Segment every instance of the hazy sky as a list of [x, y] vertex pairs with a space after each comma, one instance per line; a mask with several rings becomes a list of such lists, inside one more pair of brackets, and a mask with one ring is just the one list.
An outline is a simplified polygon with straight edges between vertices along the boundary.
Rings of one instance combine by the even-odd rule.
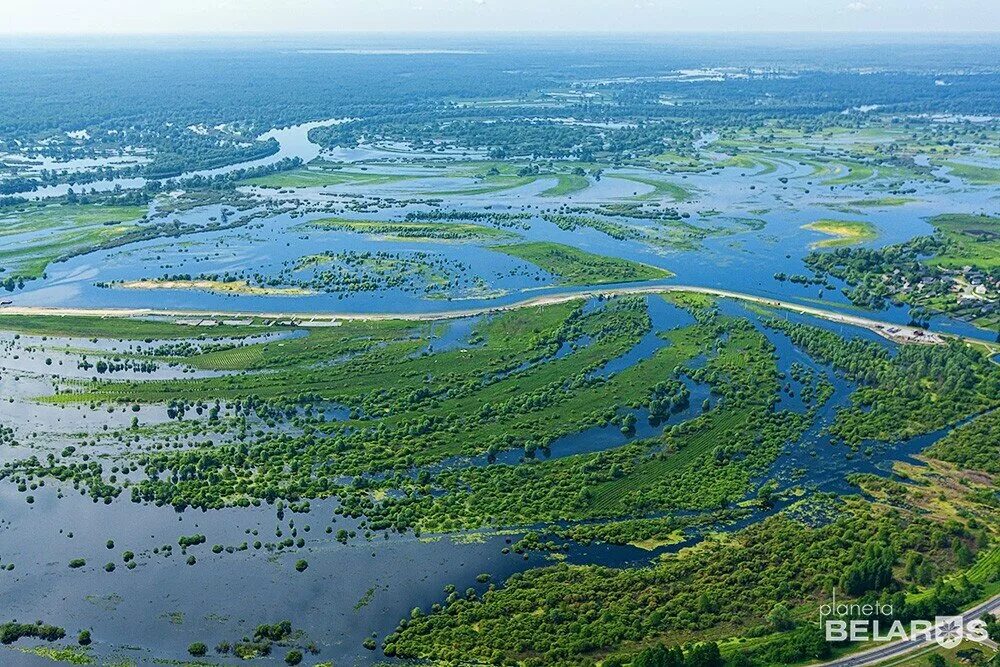
[[10, 0], [0, 13], [0, 34], [67, 33], [166, 33], [392, 31], [613, 31], [618, 32], [715, 31], [1000, 31], [1000, 0]]

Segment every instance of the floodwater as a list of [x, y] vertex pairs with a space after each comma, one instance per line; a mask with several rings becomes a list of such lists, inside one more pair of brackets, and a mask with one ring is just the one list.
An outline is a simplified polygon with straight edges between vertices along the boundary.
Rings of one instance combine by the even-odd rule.
[[[321, 649], [316, 660], [332, 660], [337, 664], [369, 664], [381, 654], [364, 649], [361, 642], [373, 633], [382, 638], [415, 606], [425, 611], [444, 598], [444, 585], [485, 590], [477, 575], [488, 574], [498, 585], [513, 573], [551, 562], [547, 555], [503, 553], [529, 526], [504, 535], [412, 536], [366, 537], [358, 521], [334, 515], [334, 500], [312, 501], [309, 513], [283, 512], [269, 505], [204, 512], [134, 504], [125, 495], [109, 504], [95, 502], [66, 485], [51, 480], [29, 492], [35, 499], [30, 505], [11, 483], [0, 485], [0, 563], [15, 563], [14, 571], [0, 571], [0, 583], [10, 618], [54, 620], [71, 632], [91, 628], [99, 655], [125, 657], [144, 663], [166, 656], [182, 657], [189, 642], [203, 641], [210, 646], [251, 634], [255, 625], [288, 619]], [[751, 319], [775, 347], [779, 369], [787, 375], [796, 363], [832, 381], [836, 391], [799, 442], [789, 444], [766, 478], [780, 479], [783, 489], [798, 484], [823, 491], [852, 492], [844, 476], [858, 471], [889, 475], [892, 462], [907, 459], [946, 433], [936, 432], [902, 443], [871, 443], [872, 455], [853, 454], [824, 435], [836, 409], [849, 403], [854, 386], [792, 345], [785, 336], [762, 326], [759, 316], [736, 301], [722, 300], [723, 313]], [[32, 412], [6, 415], [20, 426], [19, 438], [29, 426], [36, 435], [23, 450], [7, 454], [38, 455], [79, 441], [79, 432], [126, 426], [132, 412], [50, 407], [29, 399], [52, 391], [43, 358], [59, 359], [65, 368], [83, 353], [110, 352], [111, 344], [21, 337], [4, 339], [1, 363], [14, 365], [1, 373], [4, 388], [19, 381], [13, 405]], [[595, 427], [558, 440], [535, 458], [546, 459], [598, 451], [658, 434], [664, 425], [693, 418], [710, 395], [707, 387], [683, 377], [691, 393], [690, 405], [661, 424], [652, 424], [640, 409], [635, 434], [623, 434], [617, 426]], [[569, 562], [639, 567], [657, 555], [697, 542], [696, 532], [681, 543], [650, 552], [624, 545], [570, 545], [564, 555]], [[691, 315], [658, 297], [646, 297], [654, 334], [691, 323]], [[453, 323], [430, 325], [435, 350], [467, 344], [475, 317]], [[646, 336], [634, 348], [598, 371], [602, 374], [621, 372], [668, 342]], [[501, 451], [492, 462], [484, 456], [443, 462], [449, 466], [522, 465], [524, 451]], [[869, 331], [791, 313], [786, 316], [895, 347]], [[278, 550], [254, 549], [253, 540], [278, 542], [277, 531], [305, 539], [302, 549]], [[180, 553], [179, 536], [205, 534], [206, 542]], [[774, 409], [805, 412], [803, 403], [783, 394]], [[356, 530], [358, 535], [343, 545], [325, 530]], [[720, 529], [734, 530], [785, 506], [781, 505]], [[136, 553], [136, 569], [127, 570], [121, 556], [126, 549]], [[41, 664], [33, 657], [11, 652], [12, 664]], [[264, 664], [279, 664], [284, 653], [277, 648]], [[99, 444], [92, 451], [102, 459], [113, 449]], [[298, 559], [308, 560], [308, 569], [300, 573], [293, 566]], [[67, 566], [74, 557], [87, 560], [78, 570]], [[150, 419], [154, 406], [143, 407], [143, 421]], [[103, 569], [108, 561], [117, 564], [113, 573]], [[596, 298], [586, 308], [602, 307]], [[169, 556], [161, 547], [173, 545]]]
[[[308, 515], [287, 512], [282, 520], [270, 506], [203, 512], [133, 504], [126, 495], [108, 504], [96, 503], [67, 485], [50, 481], [31, 492], [33, 504], [11, 484], [0, 484], [0, 564], [14, 563], [13, 571], [0, 571], [0, 592], [9, 618], [52, 620], [73, 633], [91, 627], [97, 654], [148, 662], [161, 657], [182, 658], [189, 642], [237, 641], [259, 624], [289, 619], [321, 648], [316, 660], [369, 665], [381, 655], [361, 647], [373, 632], [381, 640], [414, 606], [426, 610], [445, 597], [444, 585], [485, 590], [477, 575], [486, 573], [498, 584], [514, 573], [550, 562], [544, 554], [501, 553], [520, 533], [473, 537], [377, 535], [369, 541], [356, 521], [334, 516], [334, 501], [315, 501]], [[376, 185], [342, 185], [266, 195], [329, 207], [302, 215], [266, 212], [243, 226], [144, 242], [76, 257], [49, 267], [47, 278], [32, 282], [12, 297], [18, 305], [173, 308], [236, 311], [434, 312], [499, 305], [553, 292], [573, 291], [552, 275], [481, 242], [381, 239], [308, 225], [368, 194], [394, 200], [389, 205], [349, 217], [383, 221], [431, 211], [421, 193], [476, 187], [469, 178], [439, 179], [417, 169], [411, 179]], [[665, 203], [691, 216], [684, 221], [715, 233], [685, 249], [658, 247], [635, 240], [617, 240], [591, 228], [561, 229], [541, 216], [563, 203], [597, 205], [651, 195], [651, 186], [606, 174], [585, 190], [555, 201], [543, 194], [554, 178], [489, 193], [448, 196], [452, 209], [525, 213], [513, 231], [530, 241], [552, 241], [670, 269], [677, 276], [660, 282], [718, 288], [856, 313], [841, 294], [773, 279], [776, 272], [804, 274], [802, 259], [822, 235], [800, 227], [821, 217], [869, 221], [880, 231], [872, 246], [898, 243], [930, 231], [926, 218], [941, 211], [985, 209], [991, 192], [941, 183], [918, 183], [912, 204], [840, 212], [830, 207], [872, 195], [870, 186], [823, 187], [810, 181], [811, 168], [784, 158], [769, 175], [731, 167], [711, 172], [668, 177], [623, 168], [618, 175], [654, 176], [697, 192], [693, 202]], [[78, 366], [83, 355], [117, 354], [140, 359], [146, 350], [113, 343], [0, 335], [0, 393], [0, 420], [12, 426], [23, 446], [0, 448], [0, 462], [55, 451], [105, 430], [125, 428], [135, 415], [129, 408], [64, 407], [31, 399], [49, 394], [69, 378], [92, 378], [94, 371]], [[403, 258], [429, 257], [454, 285], [446, 292], [421, 285], [362, 291], [323, 291], [301, 296], [220, 294], [193, 290], [138, 290], [96, 285], [176, 274], [223, 273], [277, 277], [302, 258], [319, 253], [363, 253], [376, 249]], [[753, 320], [775, 347], [779, 369], [788, 376], [795, 364], [834, 384], [834, 392], [799, 442], [789, 443], [764, 479], [838, 493], [854, 493], [844, 477], [856, 471], [890, 475], [893, 462], [909, 459], [946, 432], [935, 432], [901, 443], [865, 443], [863, 455], [831, 442], [826, 431], [839, 408], [849, 404], [854, 386], [760, 323], [758, 315], [731, 300], [721, 300], [723, 311]], [[665, 426], [696, 417], [706, 399], [715, 406], [709, 388], [682, 375], [691, 395], [688, 407], [657, 424], [639, 409], [635, 433], [623, 433], [617, 425], [594, 427], [559, 439], [533, 457], [543, 460], [600, 451], [659, 434]], [[657, 333], [691, 323], [691, 316], [661, 298], [645, 299], [654, 327], [633, 348], [594, 372], [593, 377], [611, 377], [670, 344]], [[679, 545], [649, 553], [630, 546], [572, 545], [565, 555], [571, 563], [640, 564]], [[308, 161], [322, 153], [307, 137], [308, 130], [327, 121], [268, 132], [280, 142], [280, 152], [263, 160], [199, 173], [208, 175], [296, 156]], [[430, 352], [467, 346], [478, 317], [431, 325]], [[107, 376], [112, 379], [144, 379], [206, 376], [212, 373], [162, 364], [151, 370], [124, 369]], [[523, 450], [507, 450], [496, 455], [447, 460], [449, 466], [522, 465]], [[290, 518], [306, 546], [281, 553], [239, 546], [290, 534]], [[324, 158], [348, 161], [407, 157], [402, 151], [371, 148], [322, 154]], [[783, 312], [788, 317], [895, 347], [867, 330]], [[806, 412], [800, 384], [790, 380], [773, 409]], [[939, 316], [930, 328], [992, 339], [996, 334]], [[170, 215], [184, 223], [205, 224], [222, 213], [217, 204]], [[187, 549], [198, 561], [189, 566], [177, 545], [178, 536], [204, 533], [207, 543]], [[144, 426], [168, 422], [166, 406], [143, 406], [139, 415]], [[872, 316], [902, 324], [910, 319], [906, 308], [892, 308]], [[104, 441], [90, 445], [107, 468], [115, 444]], [[6, 651], [3, 664], [44, 664], [34, 657]], [[141, 179], [86, 185], [98, 189], [140, 187]], [[324, 530], [357, 530], [345, 546]], [[120, 556], [125, 549], [136, 553], [137, 568], [127, 571]], [[589, 343], [582, 339], [559, 350], [557, 358]], [[46, 187], [31, 196], [53, 197], [65, 189]], [[739, 217], [763, 220], [760, 230], [737, 222]], [[300, 574], [292, 567], [297, 559], [308, 559], [309, 568]], [[263, 664], [280, 663], [283, 652], [277, 649]], [[24, 243], [24, 235], [3, 238], [3, 245]], [[69, 569], [72, 558], [87, 559], [83, 568]], [[405, 173], [391, 164], [378, 167], [385, 173]], [[169, 543], [173, 554], [153, 553]], [[234, 550], [212, 553], [215, 543]], [[224, 437], [205, 433], [198, 440]]]
[[[380, 238], [308, 225], [310, 221], [339, 214], [362, 220], [396, 220], [434, 210], [423, 202], [437, 192], [476, 190], [475, 182], [467, 178], [440, 178], [439, 170], [381, 163], [365, 166], [370, 173], [409, 174], [409, 179], [377, 184], [352, 184], [278, 191], [254, 189], [274, 205], [311, 206], [316, 212], [301, 214], [263, 209], [231, 214], [231, 222], [245, 216], [249, 224], [184, 236], [179, 243], [158, 239], [76, 257], [49, 267], [47, 278], [30, 282], [13, 297], [19, 305], [182, 308], [235, 311], [434, 312], [511, 303], [532, 296], [582, 289], [560, 284], [556, 277], [479, 242], [449, 242]], [[527, 241], [551, 241], [572, 245], [587, 251], [639, 261], [671, 270], [677, 276], [662, 283], [711, 287], [856, 312], [841, 293], [773, 278], [776, 273], [808, 274], [801, 260], [824, 235], [801, 227], [821, 218], [872, 222], [880, 236], [868, 244], [875, 247], [899, 243], [932, 230], [926, 219], [943, 211], [975, 211], [989, 209], [990, 189], [935, 182], [913, 182], [913, 201], [899, 206], [852, 207], [851, 202], [880, 197], [879, 189], [869, 184], [824, 187], [810, 178], [812, 167], [780, 157], [772, 174], [731, 167], [705, 172], [670, 176], [628, 168], [607, 171], [599, 181], [591, 177], [588, 189], [562, 197], [542, 196], [556, 181], [545, 177], [523, 186], [480, 194], [448, 194], [449, 208], [460, 211], [490, 211], [524, 214], [512, 231]], [[403, 258], [422, 257], [442, 264], [453, 286], [446, 289], [418, 285], [373, 291], [349, 291], [326, 285], [304, 295], [214, 293], [202, 290], [101, 288], [95, 284], [158, 278], [164, 275], [229, 273], [244, 276], [277, 276], [298, 259], [321, 252], [355, 253], [378, 250]], [[694, 201], [676, 203], [665, 197], [661, 202], [691, 216], [682, 222], [713, 232], [689, 248], [660, 247], [637, 240], [617, 240], [586, 226], [564, 231], [541, 217], [561, 204], [594, 206], [641, 201], [653, 186], [614, 176], [646, 177], [669, 182], [695, 193]], [[279, 139], [280, 152], [263, 160], [196, 173], [210, 175], [293, 157], [332, 159], [308, 139], [309, 128], [350, 120], [338, 119], [273, 130], [263, 136]], [[169, 215], [172, 220], [202, 226], [219, 217], [222, 209], [214, 204]], [[996, 332], [982, 332], [969, 324], [935, 316], [931, 329], [992, 339]], [[872, 316], [902, 325], [910, 320], [907, 307], [891, 307]], [[378, 197], [382, 204], [359, 213], [349, 209], [359, 196]], [[672, 225], [634, 219], [630, 223], [651, 230], [669, 230]], [[25, 242], [30, 236], [13, 234], [2, 241], [6, 247]], [[747, 228], [739, 219], [762, 220], [762, 229]], [[138, 182], [108, 182], [107, 186], [138, 187]], [[414, 156], [392, 151], [395, 160]], [[58, 193], [46, 190], [32, 194], [44, 197]], [[308, 281], [307, 272], [294, 278]]]

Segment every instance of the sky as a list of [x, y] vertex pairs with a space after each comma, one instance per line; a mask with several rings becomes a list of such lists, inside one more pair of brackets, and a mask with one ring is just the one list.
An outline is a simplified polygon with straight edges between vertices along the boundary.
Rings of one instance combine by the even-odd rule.
[[970, 31], [1000, 32], [1000, 0], [38, 0], [22, 1], [6, 2], [0, 20], [0, 34], [17, 35], [62, 34], [175, 34], [363, 32], [657, 32], [700, 31], [718, 32], [819, 31], [953, 32]]

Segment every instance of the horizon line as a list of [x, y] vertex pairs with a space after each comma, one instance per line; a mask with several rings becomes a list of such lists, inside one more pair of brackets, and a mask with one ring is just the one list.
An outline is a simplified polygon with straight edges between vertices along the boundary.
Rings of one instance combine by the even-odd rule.
[[884, 35], [1000, 35], [1000, 29], [942, 29], [936, 30], [893, 28], [881, 28], [848, 30], [807, 28], [799, 29], [762, 29], [758, 30], [695, 28], [686, 29], [648, 30], [584, 29], [516, 29], [504, 30], [469, 28], [448, 29], [383, 30], [371, 29], [334, 29], [289, 31], [243, 30], [186, 31], [181, 32], [144, 31], [43, 32], [39, 31], [0, 31], [0, 37], [101, 37], [130, 36], [197, 37], [256, 36], [291, 37], [302, 36], [376, 35], [397, 36], [420, 35], [489, 35], [508, 36], [531, 35], [572, 35], [645, 36], [690, 34], [763, 35], [777, 34]]

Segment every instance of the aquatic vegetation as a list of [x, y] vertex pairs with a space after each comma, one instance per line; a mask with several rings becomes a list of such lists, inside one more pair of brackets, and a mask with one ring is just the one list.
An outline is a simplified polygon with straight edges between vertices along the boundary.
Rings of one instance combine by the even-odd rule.
[[12, 622], [0, 624], [0, 643], [5, 644], [10, 644], [15, 642], [24, 637], [32, 637], [41, 639], [47, 641], [56, 641], [65, 637], [65, 630], [61, 627], [45, 624], [40, 621], [33, 624]]
[[427, 195], [433, 197], [457, 197], [478, 196], [495, 194], [529, 185], [542, 178], [542, 174], [535, 173], [524, 175], [510, 175], [490, 174], [477, 178], [475, 182], [466, 186], [460, 186], [453, 189], [427, 191]]
[[480, 210], [473, 209], [451, 210], [434, 209], [424, 212], [408, 212], [404, 217], [405, 222], [476, 222], [502, 229], [509, 229], [524, 228], [526, 221], [532, 218], [531, 214], [523, 212], [497, 211], [490, 206]]
[[562, 229], [568, 231], [572, 231], [580, 227], [587, 227], [595, 229], [613, 238], [620, 240], [642, 238], [643, 234], [635, 228], [592, 216], [561, 214], [545, 214], [544, 219]]
[[1000, 406], [1000, 366], [992, 362], [982, 350], [956, 342], [943, 346], [905, 345], [892, 357], [881, 344], [858, 339], [847, 340], [830, 331], [773, 317], [767, 325], [784, 332], [814, 358], [830, 364], [863, 384], [854, 394], [852, 405], [841, 409], [830, 429], [833, 434], [855, 447], [867, 440], [896, 441], [953, 424], [965, 416]]
[[557, 174], [557, 182], [554, 186], [541, 192], [539, 196], [552, 197], [562, 197], [575, 194], [589, 188], [590, 182], [580, 168], [579, 172], [567, 174]]
[[68, 227], [77, 229], [95, 226], [127, 222], [144, 218], [149, 210], [144, 207], [116, 205], [71, 203], [63, 204], [35, 204], [22, 207], [6, 207], [0, 210], [0, 221], [4, 226], [0, 238], [27, 232], [39, 232], [55, 228]]
[[895, 196], [880, 197], [850, 200], [842, 203], [842, 206], [846, 208], [877, 208], [903, 206], [916, 201], [915, 198]]
[[26, 653], [42, 657], [62, 664], [79, 665], [91, 665], [96, 664], [96, 659], [83, 648], [79, 647], [55, 647], [42, 645], [30, 648], [21, 649]]
[[[581, 228], [591, 228], [617, 240], [637, 241], [659, 249], [695, 249], [700, 247], [700, 242], [709, 237], [729, 234], [735, 231], [732, 227], [699, 227], [682, 221], [679, 214], [675, 221], [670, 213], [670, 219], [656, 219], [656, 224], [651, 224], [644, 219], [645, 214], [639, 210], [622, 209], [622, 215], [613, 215], [607, 209], [590, 209], [586, 207], [572, 207], [577, 213], [561, 213], [543, 214], [543, 219], [566, 231], [571, 231]], [[638, 219], [631, 221], [625, 219], [630, 213], [636, 215]], [[736, 224], [746, 224], [750, 221], [739, 220]], [[591, 210], [589, 215], [580, 214]]]
[[[833, 171], [834, 176], [821, 181], [821, 185], [830, 186], [838, 186], [854, 184], [865, 181], [873, 177], [875, 170], [870, 166], [864, 164], [854, 163], [845, 163], [843, 164], [838, 164]], [[822, 172], [812, 174], [815, 176], [822, 175]]]
[[1000, 183], [1000, 169], [984, 165], [953, 161], [942, 161], [941, 165], [947, 168], [949, 176], [953, 176], [974, 185], [995, 185]]

